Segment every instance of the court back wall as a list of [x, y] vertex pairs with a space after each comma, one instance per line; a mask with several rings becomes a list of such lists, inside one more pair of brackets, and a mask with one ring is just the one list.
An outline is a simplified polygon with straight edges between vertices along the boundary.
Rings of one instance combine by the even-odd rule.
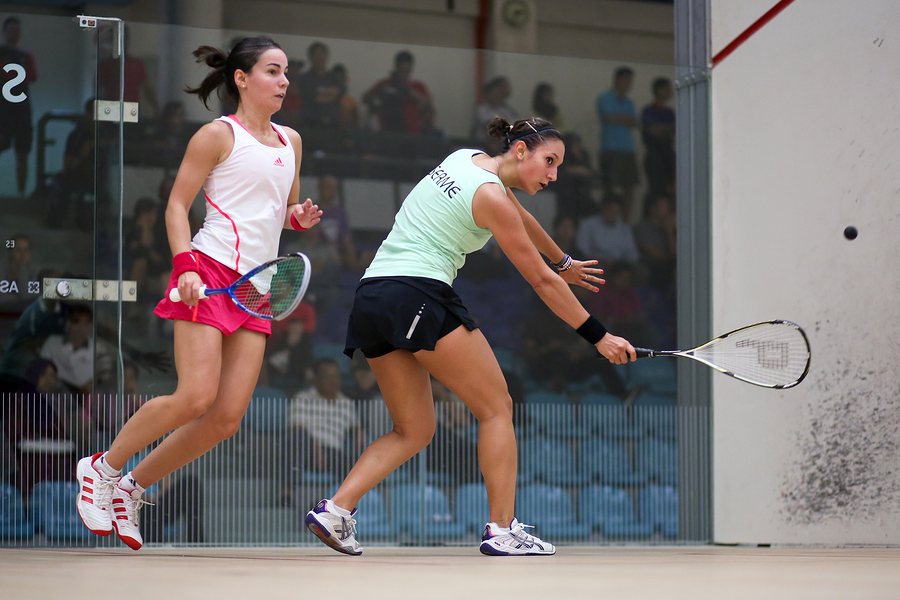
[[[896, 34], [900, 5], [894, 0], [797, 0], [712, 71], [713, 326], [717, 334], [760, 319], [785, 318], [801, 324], [809, 334], [813, 357], [810, 375], [798, 388], [782, 391], [764, 390], [718, 375], [714, 379], [714, 536], [719, 543], [900, 544], [900, 375], [897, 354], [900, 331], [896, 297], [900, 284], [900, 178], [897, 167], [900, 126], [900, 39]], [[776, 0], [711, 1], [713, 55], [775, 4]], [[852, 242], [842, 236], [847, 225], [858, 227], [859, 237]]]

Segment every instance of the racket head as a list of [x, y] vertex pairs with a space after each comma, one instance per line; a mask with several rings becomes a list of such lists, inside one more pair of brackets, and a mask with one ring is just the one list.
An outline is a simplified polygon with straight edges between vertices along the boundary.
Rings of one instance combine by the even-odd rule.
[[308, 287], [311, 274], [311, 266], [308, 258], [302, 252], [276, 258], [255, 268], [241, 277], [228, 288], [228, 293], [237, 306], [249, 314], [265, 320], [282, 320], [292, 313], [302, 300]]
[[774, 320], [757, 323], [732, 331], [688, 352], [676, 353], [694, 358], [723, 373], [755, 385], [777, 389], [786, 389], [798, 385], [808, 374], [811, 362], [811, 352], [807, 336], [801, 327], [795, 323], [783, 320]]

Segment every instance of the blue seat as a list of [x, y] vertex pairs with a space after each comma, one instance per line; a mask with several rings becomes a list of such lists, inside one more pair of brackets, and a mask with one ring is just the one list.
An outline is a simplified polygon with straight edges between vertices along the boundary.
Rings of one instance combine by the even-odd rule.
[[678, 409], [674, 406], [635, 406], [632, 411], [636, 429], [645, 435], [674, 442], [677, 437]]
[[635, 471], [629, 453], [621, 443], [611, 440], [592, 438], [581, 443], [579, 450], [580, 470], [588, 479], [610, 485], [632, 485], [645, 483], [646, 477], [641, 473]]
[[484, 526], [490, 519], [490, 510], [486, 487], [480, 483], [461, 484], [457, 489], [455, 496], [455, 514], [457, 522], [464, 526], [470, 532], [481, 533]]
[[633, 385], [639, 385], [645, 389], [658, 394], [673, 395], [677, 393], [677, 379], [674, 358], [664, 357], [658, 357], [651, 359], [639, 360], [628, 365], [629, 382]]
[[570, 404], [556, 404], [525, 404], [524, 409], [532, 427], [532, 434], [538, 434], [559, 439], [570, 439], [584, 437], [585, 429], [577, 418], [577, 407]]
[[536, 526], [536, 535], [548, 541], [555, 539], [581, 539], [591, 536], [591, 527], [577, 521], [571, 498], [561, 487], [542, 484], [535, 484], [521, 487], [517, 494], [517, 515], [520, 522]]
[[580, 400], [581, 406], [623, 406], [623, 400], [618, 397], [608, 393], [598, 392], [589, 392], [581, 395]]
[[556, 485], [582, 485], [590, 482], [590, 476], [582, 472], [578, 468], [571, 450], [566, 442], [540, 436], [527, 438], [519, 444], [521, 481], [527, 481], [538, 480], [545, 483]]
[[678, 464], [677, 447], [675, 443], [652, 438], [640, 442], [635, 449], [635, 470], [649, 482], [654, 482], [666, 485], [677, 485], [678, 477]]
[[79, 490], [78, 484], [73, 481], [43, 481], [34, 486], [29, 501], [32, 520], [36, 531], [41, 531], [48, 540], [79, 540], [91, 538], [92, 534], [82, 522], [76, 511], [75, 499]]
[[22, 497], [18, 489], [8, 483], [0, 483], [0, 539], [12, 539], [17, 540], [31, 538], [34, 534], [34, 526], [27, 518]]
[[678, 496], [677, 489], [672, 486], [663, 486], [649, 485], [642, 490], [638, 498], [638, 509], [640, 517], [642, 523], [648, 524], [660, 530], [663, 535], [674, 538], [678, 536]]
[[582, 522], [594, 528], [600, 528], [604, 536], [619, 538], [639, 538], [651, 536], [655, 528], [650, 524], [639, 522], [636, 518], [632, 499], [624, 489], [606, 485], [592, 485], [582, 489], [580, 497], [580, 514]]
[[543, 390], [538, 390], [526, 394], [525, 400], [527, 404], [568, 404], [569, 400], [566, 395], [554, 392]]
[[[362, 539], [380, 539], [393, 537], [395, 531], [390, 521], [383, 496], [380, 490], [376, 487], [367, 492], [360, 500], [356, 507], [357, 511], [355, 518], [357, 522], [357, 530]], [[328, 493], [328, 497], [333, 497], [339, 486], [335, 485]]]
[[620, 538], [638, 538], [650, 536], [654, 530], [652, 525], [638, 521], [635, 513], [633, 500], [626, 490], [617, 487], [605, 485], [597, 486], [587, 486], [582, 490], [580, 500], [580, 513], [582, 521], [594, 527], [599, 527], [605, 536]]
[[449, 507], [448, 499], [441, 489], [431, 485], [403, 484], [394, 486], [391, 490], [391, 511], [392, 521], [399, 530], [415, 537], [423, 536], [433, 542], [461, 537], [466, 534], [466, 527], [455, 521]]
[[580, 414], [581, 428], [584, 435], [599, 435], [607, 439], [622, 440], [627, 440], [639, 437], [640, 432], [635, 426], [627, 407], [619, 400], [618, 405], [594, 404], [580, 406]]
[[242, 425], [249, 427], [256, 431], [266, 433], [274, 433], [287, 431], [287, 409], [289, 400], [284, 392], [276, 388], [256, 387], [247, 410], [244, 416]]

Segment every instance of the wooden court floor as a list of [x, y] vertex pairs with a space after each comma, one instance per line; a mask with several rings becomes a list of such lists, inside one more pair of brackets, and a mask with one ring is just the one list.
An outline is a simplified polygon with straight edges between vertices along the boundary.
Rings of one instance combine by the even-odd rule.
[[226, 549], [152, 548], [136, 552], [125, 549], [0, 549], [0, 599], [115, 598], [166, 600], [212, 600], [268, 598], [421, 599], [541, 598], [546, 600], [591, 598], [617, 600], [772, 600], [829, 599], [852, 600], [900, 600], [900, 549], [681, 546], [677, 547], [562, 547], [554, 557], [484, 558], [473, 548], [367, 548], [362, 557], [346, 557], [326, 548]]

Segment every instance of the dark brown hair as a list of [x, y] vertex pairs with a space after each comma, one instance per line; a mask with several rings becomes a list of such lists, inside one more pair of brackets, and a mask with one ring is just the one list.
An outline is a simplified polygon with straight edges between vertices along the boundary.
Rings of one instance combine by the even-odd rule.
[[563, 141], [562, 134], [553, 126], [551, 122], [540, 118], [520, 119], [511, 124], [504, 118], [496, 116], [487, 124], [487, 132], [490, 137], [505, 139], [503, 153], [507, 152], [515, 141], [522, 140], [530, 151], [544, 143], [549, 139], [556, 139]]
[[213, 92], [218, 92], [223, 83], [225, 96], [236, 103], [240, 103], [240, 96], [239, 91], [234, 81], [234, 74], [238, 69], [248, 74], [264, 52], [274, 48], [281, 49], [279, 45], [268, 37], [252, 37], [239, 40], [229, 52], [210, 46], [201, 46], [192, 53], [196, 58], [198, 63], [204, 62], [213, 69], [196, 88], [185, 87], [184, 92], [198, 95], [205, 107], [209, 110], [208, 101]]

